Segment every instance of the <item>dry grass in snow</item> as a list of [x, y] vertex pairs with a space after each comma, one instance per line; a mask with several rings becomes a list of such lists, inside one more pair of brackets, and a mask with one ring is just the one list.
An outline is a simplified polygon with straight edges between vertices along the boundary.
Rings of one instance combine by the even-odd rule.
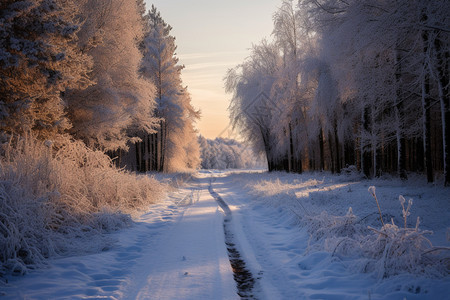
[[65, 141], [57, 147], [48, 142], [40, 142], [28, 137], [3, 145], [0, 166], [0, 274], [9, 272], [20, 274], [45, 263], [45, 259], [57, 255], [71, 255], [101, 251], [111, 246], [112, 241], [101, 233], [113, 231], [131, 224], [131, 215], [157, 201], [164, 195], [165, 186], [151, 176], [138, 176], [113, 167], [110, 158], [101, 152], [88, 149], [81, 142]]

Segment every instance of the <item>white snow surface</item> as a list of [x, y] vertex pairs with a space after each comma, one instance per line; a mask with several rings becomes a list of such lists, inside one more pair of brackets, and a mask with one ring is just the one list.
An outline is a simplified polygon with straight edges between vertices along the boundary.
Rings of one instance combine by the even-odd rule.
[[[116, 241], [113, 247], [99, 254], [58, 258], [50, 261], [48, 268], [34, 271], [22, 277], [8, 277], [8, 283], [0, 286], [0, 299], [240, 299], [228, 257], [223, 228], [224, 212], [208, 191], [209, 185], [227, 203], [232, 213], [231, 227], [236, 248], [256, 281], [252, 293], [255, 299], [450, 299], [450, 276], [402, 273], [385, 278], [379, 278], [372, 272], [365, 273], [354, 271], [358, 257], [338, 256], [311, 240], [311, 235], [301, 218], [302, 214], [319, 215], [324, 211], [331, 215], [344, 216], [350, 207], [355, 215], [362, 218], [378, 212], [376, 204], [367, 190], [369, 186], [375, 186], [382, 211], [402, 225], [401, 207], [397, 197], [401, 194], [414, 200], [407, 227], [414, 227], [417, 215], [421, 217], [420, 227], [435, 232], [429, 238], [435, 246], [450, 247], [450, 197], [448, 189], [423, 184], [414, 179], [407, 182], [388, 179], [366, 180], [348, 176], [332, 176], [326, 173], [300, 175], [243, 171], [201, 171], [188, 183], [140, 216], [130, 228], [111, 234]], [[375, 214], [372, 226], [378, 228]]]

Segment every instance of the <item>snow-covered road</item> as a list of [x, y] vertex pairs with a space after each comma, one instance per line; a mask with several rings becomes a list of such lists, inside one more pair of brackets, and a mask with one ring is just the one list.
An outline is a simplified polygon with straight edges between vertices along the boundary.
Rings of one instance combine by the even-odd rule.
[[[256, 193], [249, 193], [249, 185], [272, 178], [267, 175], [212, 171], [204, 171], [197, 173], [194, 179], [143, 214], [132, 227], [112, 234], [111, 238], [117, 241], [110, 249], [99, 254], [61, 258], [51, 261], [48, 269], [34, 271], [24, 277], [10, 278], [8, 284], [0, 289], [0, 298], [7, 299], [239, 299], [241, 294], [243, 299], [404, 299], [435, 299], [437, 295], [444, 295], [450, 286], [446, 280], [430, 280], [405, 274], [387, 280], [379, 281], [371, 275], [352, 271], [348, 267], [352, 261], [335, 257], [333, 253], [308, 248], [310, 239], [308, 231], [297, 223], [295, 215], [282, 204], [290, 197], [295, 199], [294, 204], [298, 202], [304, 188], [321, 190], [331, 193], [332, 199], [325, 195], [327, 205], [338, 210], [347, 209], [349, 204], [359, 209], [369, 206], [363, 203], [360, 207], [353, 199], [361, 200], [368, 191], [365, 185], [356, 186], [352, 183], [335, 184], [335, 189], [331, 187], [330, 182], [295, 178], [293, 182], [297, 187], [296, 192], [287, 192], [295, 185], [280, 182], [278, 178], [273, 181], [276, 192], [282, 191], [282, 198], [273, 198], [268, 189], [261, 198]], [[311, 211], [313, 206], [302, 207], [306, 211]], [[267, 189], [269, 183], [265, 183], [259, 189]], [[314, 201], [322, 201], [321, 197], [314, 196]], [[447, 225], [436, 223], [438, 229]]]
[[[138, 262], [127, 282], [120, 290], [120, 298], [135, 299], [237, 299], [236, 286], [233, 280], [233, 275], [228, 258], [223, 235], [223, 214], [215, 201], [208, 191], [208, 181], [206, 177], [201, 177], [182, 191], [181, 197], [175, 197], [175, 206], [168, 207], [185, 206], [180, 209], [161, 216], [162, 222], [173, 219], [173, 223], [160, 233], [159, 237], [154, 239], [146, 244], [145, 256]], [[153, 224], [151, 219], [141, 221], [148, 224]]]
[[170, 195], [163, 203], [153, 206], [151, 211], [141, 216], [135, 226], [112, 235], [119, 240], [112, 249], [101, 253], [87, 256], [63, 258], [52, 261], [49, 269], [36, 271], [22, 278], [12, 278], [3, 293], [5, 299], [105, 298], [116, 299], [238, 299], [237, 290], [229, 260], [223, 232], [223, 212], [208, 190], [210, 182], [209, 173], [204, 173], [187, 186]]

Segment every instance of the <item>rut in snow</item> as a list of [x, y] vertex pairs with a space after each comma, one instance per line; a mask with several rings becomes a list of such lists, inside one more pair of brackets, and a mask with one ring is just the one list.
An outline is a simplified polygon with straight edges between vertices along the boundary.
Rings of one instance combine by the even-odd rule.
[[252, 274], [246, 267], [246, 265], [239, 252], [236, 248], [236, 245], [234, 240], [234, 236], [231, 229], [231, 225], [232, 213], [230, 209], [223, 199], [213, 190], [212, 185], [212, 179], [209, 185], [209, 191], [212, 196], [223, 210], [225, 214], [224, 222], [223, 225], [225, 238], [225, 242], [227, 247], [229, 259], [234, 275], [234, 280], [236, 281], [238, 290], [238, 295], [243, 299], [256, 299], [253, 293], [255, 282]]

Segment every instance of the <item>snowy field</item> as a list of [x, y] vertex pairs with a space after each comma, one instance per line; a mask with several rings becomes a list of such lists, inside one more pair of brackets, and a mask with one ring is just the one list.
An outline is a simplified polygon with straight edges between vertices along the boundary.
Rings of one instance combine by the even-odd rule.
[[[425, 185], [419, 180], [404, 182], [394, 179], [362, 180], [352, 175], [333, 176], [323, 173], [301, 175], [242, 170], [238, 171], [201, 171], [192, 180], [141, 215], [130, 228], [109, 235], [116, 241], [111, 248], [97, 254], [59, 258], [51, 261], [46, 269], [34, 271], [23, 277], [8, 277], [8, 282], [0, 287], [0, 299], [240, 299], [238, 293], [249, 299], [450, 299], [449, 255], [450, 237], [450, 191], [439, 186]], [[247, 282], [237, 287], [229, 258], [231, 252], [239, 255], [248, 274]], [[374, 186], [385, 226], [382, 230], [377, 203], [368, 190], [370, 186]], [[399, 194], [405, 197], [406, 230]], [[410, 197], [413, 204], [407, 212]], [[416, 229], [417, 216], [421, 222]]]

